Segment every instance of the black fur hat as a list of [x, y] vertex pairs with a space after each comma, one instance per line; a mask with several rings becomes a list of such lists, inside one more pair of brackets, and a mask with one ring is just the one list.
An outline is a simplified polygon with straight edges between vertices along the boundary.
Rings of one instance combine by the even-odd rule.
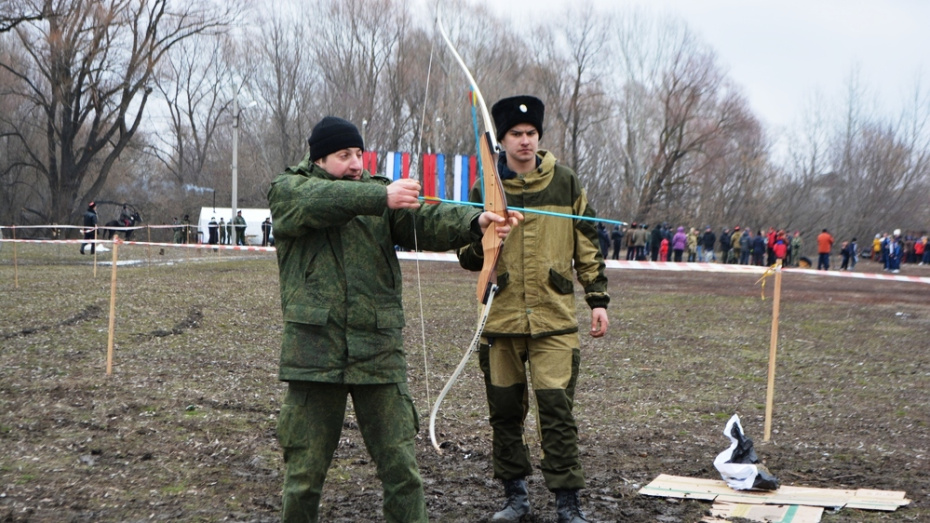
[[516, 125], [524, 123], [534, 126], [538, 132], [540, 138], [542, 138], [545, 107], [543, 102], [537, 97], [526, 95], [503, 98], [493, 105], [491, 110], [497, 132], [496, 137], [499, 142], [507, 132]]

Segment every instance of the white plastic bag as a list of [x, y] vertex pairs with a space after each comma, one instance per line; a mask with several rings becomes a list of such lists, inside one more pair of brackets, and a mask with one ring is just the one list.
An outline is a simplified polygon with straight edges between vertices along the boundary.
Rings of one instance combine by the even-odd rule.
[[714, 461], [714, 465], [724, 479], [731, 488], [739, 490], [777, 490], [779, 486], [779, 480], [769, 473], [765, 466], [761, 464], [753, 448], [753, 441], [744, 435], [738, 415], [733, 415], [728, 422], [723, 432], [731, 441], [730, 447], [719, 454]]

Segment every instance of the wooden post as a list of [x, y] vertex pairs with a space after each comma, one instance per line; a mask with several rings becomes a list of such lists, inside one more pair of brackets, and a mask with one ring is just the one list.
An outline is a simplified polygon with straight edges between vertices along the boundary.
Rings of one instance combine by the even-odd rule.
[[117, 275], [117, 256], [118, 246], [120, 242], [118, 236], [112, 244], [112, 261], [109, 316], [106, 372], [107, 376], [112, 374], [112, 368], [114, 345], [115, 323], [115, 315]]
[[151, 236], [150, 227], [147, 223], [146, 225], [147, 235], [147, 243], [150, 245], [146, 245], [146, 251], [147, 261], [150, 265], [151, 263]]
[[18, 289], [18, 271], [17, 248], [16, 235], [15, 233], [16, 229], [15, 224], [12, 227], [13, 251], [14, 275], [14, 287]]
[[93, 263], [93, 277], [96, 278], [97, 274], [97, 227], [95, 224], [94, 229], [94, 235], [93, 239], [92, 250], [94, 258]]
[[779, 320], [780, 298], [782, 271], [782, 261], [777, 259], [775, 267], [775, 277], [773, 303], [773, 311], [770, 346], [767, 391], [766, 398], [766, 405], [764, 425], [764, 442], [770, 441], [773, 409], [774, 387], [776, 364], [778, 328]]

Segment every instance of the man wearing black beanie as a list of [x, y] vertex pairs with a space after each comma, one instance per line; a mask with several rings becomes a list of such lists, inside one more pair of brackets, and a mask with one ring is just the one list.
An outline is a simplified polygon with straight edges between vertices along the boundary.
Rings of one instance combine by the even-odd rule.
[[282, 510], [282, 522], [317, 522], [324, 480], [341, 434], [349, 394], [361, 433], [382, 482], [384, 519], [389, 522], [424, 522], [428, 521], [422, 482], [415, 457], [416, 412], [407, 387], [402, 331], [405, 322], [401, 295], [402, 277], [394, 246], [443, 252], [481, 239], [484, 229], [494, 224], [500, 237], [504, 237], [523, 215], [512, 211], [509, 220], [468, 207], [444, 204], [420, 206], [418, 181], [409, 179], [393, 181], [362, 170], [363, 139], [355, 126], [344, 119], [327, 116], [315, 125], [308, 140], [309, 151], [301, 163], [276, 176], [267, 194], [274, 223], [284, 328], [278, 377], [289, 385], [279, 417], [277, 431], [286, 466]]
[[364, 148], [363, 140], [356, 126], [350, 122], [341, 118], [331, 116], [327, 116], [315, 125], [308, 140], [308, 144], [310, 148], [310, 161], [314, 162], [335, 152], [343, 149], [358, 148], [361, 152]]
[[[542, 447], [540, 465], [547, 488], [555, 493], [558, 523], [577, 523], [586, 521], [577, 493], [586, 485], [579, 456], [577, 426], [572, 413], [580, 356], [580, 343], [572, 276], [582, 284], [591, 314], [590, 337], [604, 337], [608, 327], [605, 265], [594, 222], [533, 213], [505, 241], [497, 267], [501, 286], [494, 300], [479, 349], [480, 365], [484, 374], [493, 438], [493, 477], [502, 480], [506, 499], [504, 507], [490, 518], [495, 522], [517, 522], [530, 512], [526, 478], [533, 471], [524, 437], [529, 375], [535, 392]], [[596, 216], [574, 171], [558, 162], [552, 153], [538, 148], [543, 131], [544, 103], [536, 97], [524, 95], [501, 99], [491, 109], [502, 150], [497, 167], [510, 206], [592, 217]], [[480, 241], [458, 250], [460, 265], [471, 270], [480, 270], [484, 257]], [[482, 201], [480, 186], [474, 186], [469, 197], [474, 202]]]

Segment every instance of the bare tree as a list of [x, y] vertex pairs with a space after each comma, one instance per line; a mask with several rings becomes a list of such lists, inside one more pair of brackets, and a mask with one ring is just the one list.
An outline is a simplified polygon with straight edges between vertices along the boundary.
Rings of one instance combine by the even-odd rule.
[[49, 4], [25, 0], [0, 0], [0, 33], [8, 32], [21, 24], [41, 20], [48, 17], [52, 14], [45, 10]]
[[587, 134], [597, 129], [608, 118], [606, 96], [601, 81], [606, 63], [604, 57], [607, 47], [611, 17], [595, 11], [589, 1], [564, 12], [564, 23], [557, 26], [540, 26], [532, 37], [539, 43], [531, 76], [535, 83], [541, 87], [547, 103], [547, 118], [550, 129], [550, 139], [564, 155], [566, 163], [584, 171], [581, 163], [594, 155], [582, 155]]
[[308, 21], [299, 16], [295, 17], [286, 11], [280, 11], [262, 25], [260, 38], [254, 46], [255, 52], [245, 52], [246, 57], [256, 56], [256, 63], [250, 69], [255, 71], [249, 82], [250, 92], [271, 112], [263, 141], [267, 164], [276, 168], [295, 163], [306, 150], [306, 142], [314, 116], [321, 112], [316, 96], [319, 80], [311, 53], [313, 38], [303, 38], [301, 28]]
[[[11, 94], [38, 112], [34, 129], [21, 128], [13, 135], [27, 151], [30, 167], [40, 173], [49, 196], [46, 205], [26, 210], [41, 221], [69, 222], [91, 199], [96, 197], [106, 182], [113, 166], [138, 129], [153, 86], [153, 75], [166, 52], [181, 41], [194, 35], [221, 29], [233, 19], [233, 4], [176, 3], [165, 0], [46, 0], [43, 10], [57, 13], [46, 21], [19, 24], [13, 31], [29, 61], [22, 63], [0, 62], [0, 66], [18, 78], [19, 84]], [[28, 139], [32, 131], [41, 128], [43, 137], [41, 144]]]
[[204, 169], [215, 146], [214, 137], [222, 119], [231, 104], [229, 93], [233, 80], [226, 54], [226, 39], [211, 35], [196, 35], [180, 43], [170, 50], [164, 63], [160, 74], [153, 77], [155, 87], [165, 100], [169, 119], [169, 132], [155, 134], [152, 152], [178, 185], [193, 184], [199, 185], [209, 182], [202, 179]]
[[379, 101], [379, 85], [386, 69], [391, 62], [402, 35], [408, 28], [409, 14], [405, 3], [392, 0], [316, 0], [317, 15], [308, 20], [314, 43], [310, 49], [315, 62], [319, 64], [318, 73], [322, 80], [320, 94], [327, 108], [333, 113], [359, 123], [367, 115], [372, 114], [374, 105]]
[[[309, 4], [277, 0], [273, 16], [251, 27], [238, 27], [224, 39], [215, 38], [235, 18], [234, 8], [169, 0], [0, 0], [0, 134], [0, 220], [68, 222], [93, 198], [127, 199], [156, 194], [174, 204], [157, 208], [197, 207], [204, 194], [182, 195], [181, 185], [224, 188], [234, 131], [239, 133], [240, 201], [247, 206], [263, 205], [271, 175], [301, 158], [310, 126], [326, 113], [342, 116], [359, 125], [370, 149], [473, 153], [475, 136], [467, 81], [436, 32], [434, 13], [417, 11], [409, 0], [312, 0]], [[714, 54], [681, 20], [640, 11], [601, 13], [582, 1], [554, 24], [514, 24], [467, 0], [444, 0], [443, 22], [490, 105], [506, 95], [533, 94], [547, 102], [547, 124], [542, 145], [578, 172], [589, 192], [589, 199], [602, 216], [626, 220], [796, 228], [807, 232], [828, 226], [840, 236], [862, 235], [873, 229], [920, 227], [930, 216], [922, 197], [930, 188], [930, 106], [919, 87], [907, 110], [896, 118], [880, 117], [854, 74], [841, 107], [818, 101], [810, 106], [783, 154], [772, 152], [772, 140]], [[238, 120], [231, 114], [232, 90], [240, 86], [244, 108]], [[168, 107], [152, 116], [150, 102], [163, 99]]]

